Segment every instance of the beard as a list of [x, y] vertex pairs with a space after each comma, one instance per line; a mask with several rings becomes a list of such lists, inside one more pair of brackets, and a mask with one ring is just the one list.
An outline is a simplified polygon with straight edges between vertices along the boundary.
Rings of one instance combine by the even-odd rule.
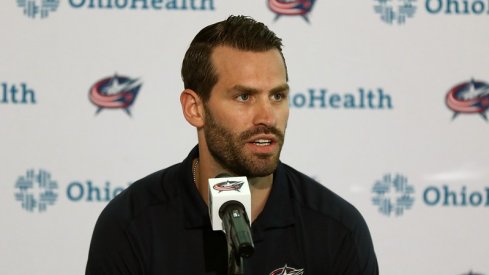
[[[213, 158], [225, 169], [239, 176], [254, 177], [263, 177], [272, 174], [275, 170], [278, 164], [282, 147], [284, 142], [284, 133], [274, 127], [263, 126], [258, 126], [245, 131], [241, 133], [235, 134], [230, 130], [221, 125], [215, 120], [210, 111], [204, 103], [205, 118], [204, 133], [209, 151]], [[278, 147], [278, 152], [271, 154], [255, 154], [245, 151], [247, 140], [254, 136], [259, 134], [274, 134]]]

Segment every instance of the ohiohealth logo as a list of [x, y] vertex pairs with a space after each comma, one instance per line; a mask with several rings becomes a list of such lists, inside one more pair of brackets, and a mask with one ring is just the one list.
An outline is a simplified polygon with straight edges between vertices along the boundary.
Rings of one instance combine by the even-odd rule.
[[394, 108], [392, 96], [381, 88], [375, 89], [370, 89], [360, 88], [355, 91], [343, 93], [332, 92], [325, 88], [310, 88], [305, 92], [291, 93], [289, 103], [290, 107], [299, 109], [303, 108], [322, 109], [348, 109], [371, 110], [389, 110]]
[[376, 4], [374, 7], [376, 13], [380, 14], [381, 20], [389, 24], [397, 23], [398, 24], [404, 24], [407, 18], [413, 17], [416, 11], [416, 6], [413, 4], [418, 0], [375, 0]]
[[35, 90], [31, 88], [24, 82], [18, 84], [5, 82], [2, 81], [0, 91], [0, 104], [9, 104], [20, 105], [35, 104], [37, 103]]
[[53, 206], [58, 199], [63, 199], [64, 195], [67, 201], [75, 203], [107, 203], [129, 186], [131, 182], [126, 185], [114, 185], [109, 181], [101, 182], [97, 183], [92, 180], [73, 180], [68, 183], [62, 183], [52, 180], [50, 173], [45, 170], [36, 171], [31, 169], [26, 172], [25, 176], [20, 176], [14, 185], [15, 190], [14, 195], [14, 199], [21, 202], [21, 207], [30, 212], [43, 212], [47, 210], [47, 206]]
[[[188, 11], [214, 11], [215, 9], [214, 0], [174, 0], [170, 1], [164, 0], [68, 0], [64, 2], [70, 8], [80, 10], [91, 10], [95, 9], [100, 10], [112, 10], [116, 11], [123, 10], [154, 11]], [[56, 11], [59, 5], [60, 0], [16, 0], [18, 6], [23, 8], [25, 15], [31, 18], [35, 18], [39, 17], [42, 19], [48, 17], [49, 13]]]
[[37, 212], [42, 212], [46, 211], [47, 206], [54, 204], [58, 196], [56, 192], [58, 185], [56, 181], [52, 180], [49, 172], [40, 169], [37, 173], [32, 169], [27, 171], [25, 176], [20, 176], [15, 185], [18, 190], [15, 194], [15, 199], [21, 202], [22, 208], [30, 212], [39, 211]]
[[47, 18], [50, 12], [52, 12], [56, 11], [59, 5], [59, 0], [17, 0], [17, 5], [23, 9], [25, 15], [31, 18], [35, 18], [39, 15], [41, 19], [46, 18]]
[[[474, 16], [489, 15], [489, 2], [486, 0], [425, 0], [423, 1], [419, 1], [420, 5], [419, 9], [423, 9], [428, 15], [463, 16], [469, 16], [476, 15]], [[405, 23], [407, 18], [412, 18], [417, 11], [418, 7], [416, 7], [417, 0], [375, 0], [374, 11], [380, 15], [381, 20], [388, 24], [392, 25], [394, 24], [401, 25]]]
[[378, 206], [380, 212], [388, 217], [393, 213], [397, 216], [403, 215], [404, 211], [411, 208], [414, 202], [414, 186], [409, 185], [406, 177], [398, 174], [387, 174], [380, 180], [376, 181], [372, 190], [374, 194], [372, 201], [374, 205]]
[[486, 113], [489, 108], [489, 84], [481, 81], [477, 81], [472, 79], [471, 81], [463, 82], [452, 87], [448, 92], [446, 96], [446, 106], [454, 112], [452, 120], [456, 118], [460, 114], [479, 114], [483, 119], [487, 121]]

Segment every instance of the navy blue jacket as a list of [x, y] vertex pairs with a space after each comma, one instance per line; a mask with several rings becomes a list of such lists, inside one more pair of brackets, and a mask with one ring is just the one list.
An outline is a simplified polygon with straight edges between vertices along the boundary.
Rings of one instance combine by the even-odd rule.
[[[198, 157], [198, 147], [195, 147], [183, 162], [152, 174], [134, 183], [110, 202], [100, 215], [93, 232], [86, 269], [86, 274], [222, 274], [227, 274], [227, 247], [224, 232], [212, 231], [207, 206], [199, 194], [192, 177], [192, 160]], [[254, 275], [269, 274], [330, 274], [375, 275], [379, 273], [377, 261], [368, 227], [361, 215], [353, 206], [317, 182], [283, 163], [279, 163], [275, 172], [271, 193], [262, 212], [251, 225], [255, 249], [253, 256], [245, 261], [246, 274]]]

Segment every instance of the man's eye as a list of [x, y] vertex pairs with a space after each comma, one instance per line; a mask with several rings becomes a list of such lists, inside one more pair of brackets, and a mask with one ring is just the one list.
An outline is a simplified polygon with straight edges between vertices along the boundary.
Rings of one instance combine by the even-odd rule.
[[236, 98], [240, 101], [248, 101], [250, 97], [249, 94], [242, 94], [240, 95]]
[[285, 98], [285, 95], [282, 93], [277, 93], [272, 95], [272, 99], [276, 101], [279, 101]]

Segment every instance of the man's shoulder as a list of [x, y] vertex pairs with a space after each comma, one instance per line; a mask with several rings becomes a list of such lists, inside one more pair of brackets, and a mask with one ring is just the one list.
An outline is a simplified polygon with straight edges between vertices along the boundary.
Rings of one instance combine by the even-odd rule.
[[170, 200], [178, 194], [178, 190], [173, 183], [177, 173], [179, 164], [175, 164], [167, 168], [156, 171], [136, 181], [110, 201], [102, 212], [99, 219], [105, 219], [116, 220], [119, 222], [128, 222], [135, 218], [147, 208], [155, 205], [164, 204]]
[[294, 199], [305, 211], [309, 212], [311, 216], [318, 218], [330, 219], [348, 228], [348, 230], [352, 230], [356, 227], [358, 223], [364, 223], [363, 217], [357, 209], [349, 202], [331, 190], [314, 179], [287, 165], [285, 165], [286, 175], [290, 184], [292, 195]]
[[134, 258], [135, 252], [142, 257], [146, 257], [141, 250], [143, 245], [151, 243], [152, 239], [151, 231], [152, 227], [150, 223], [161, 225], [164, 220], [161, 215], [168, 212], [168, 206], [177, 201], [179, 190], [181, 165], [177, 164], [153, 173], [135, 182], [109, 202], [101, 213], [96, 222], [92, 237], [87, 268], [87, 275], [89, 270], [96, 273], [113, 274], [122, 272], [123, 269], [128, 268], [127, 275], [142, 271], [138, 268], [143, 268], [141, 258]]
[[[335, 255], [342, 259], [339, 265], [345, 268], [344, 270], [352, 270], [347, 274], [379, 274], [377, 261], [368, 226], [360, 212], [350, 203], [329, 189], [310, 177], [286, 165], [286, 173], [291, 191], [291, 195], [293, 200], [298, 207], [298, 211], [302, 221], [307, 229], [308, 235], [316, 242], [321, 243], [320, 238], [334, 238], [328, 240], [328, 245]], [[359, 262], [357, 266], [351, 264], [356, 261]]]

